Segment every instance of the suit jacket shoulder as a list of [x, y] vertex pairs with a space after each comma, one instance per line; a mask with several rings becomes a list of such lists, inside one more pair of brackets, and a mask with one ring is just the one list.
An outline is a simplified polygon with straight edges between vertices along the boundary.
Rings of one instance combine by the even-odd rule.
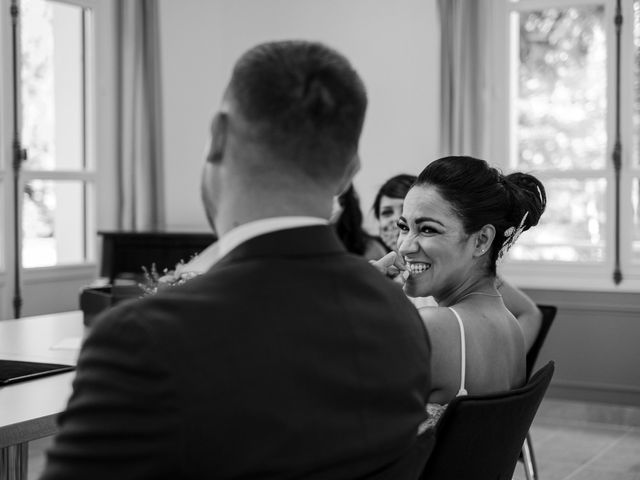
[[61, 422], [61, 432], [51, 453], [47, 472], [63, 472], [66, 476], [49, 475], [43, 478], [151, 478], [160, 471], [179, 478], [360, 478], [398, 463], [417, 442], [417, 427], [426, 418], [424, 407], [429, 390], [429, 345], [421, 318], [401, 290], [361, 258], [348, 254], [329, 227], [307, 227], [276, 232], [254, 238], [233, 250], [207, 273], [156, 296], [119, 306], [99, 320], [82, 350], [73, 397]]

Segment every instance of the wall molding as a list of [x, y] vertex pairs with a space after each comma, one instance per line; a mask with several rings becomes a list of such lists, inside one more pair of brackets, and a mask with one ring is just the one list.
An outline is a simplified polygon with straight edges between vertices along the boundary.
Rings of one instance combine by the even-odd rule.
[[616, 312], [637, 314], [640, 321], [640, 293], [634, 292], [581, 291], [540, 289], [526, 288], [524, 290], [536, 303], [547, 304], [552, 304], [558, 307], [559, 310], [569, 310], [573, 311], [607, 313]]
[[615, 405], [603, 403], [550, 398], [546, 396], [543, 400], [537, 413], [534, 423], [541, 423], [551, 425], [571, 425], [580, 426], [586, 424], [592, 424], [609, 427], [614, 426], [636, 428], [640, 427], [640, 407], [628, 405]]
[[566, 400], [631, 406], [640, 407], [640, 389], [630, 386], [600, 383], [594, 383], [559, 380], [551, 383], [547, 392], [548, 397], [554, 399], [562, 399]]

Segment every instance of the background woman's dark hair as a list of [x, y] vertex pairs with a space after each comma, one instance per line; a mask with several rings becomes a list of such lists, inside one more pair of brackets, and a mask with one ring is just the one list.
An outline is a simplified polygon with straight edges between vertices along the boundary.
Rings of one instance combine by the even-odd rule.
[[470, 234], [477, 231], [487, 224], [492, 224], [497, 232], [490, 250], [490, 272], [495, 276], [498, 254], [505, 240], [504, 232], [510, 227], [518, 228], [526, 212], [527, 214], [523, 227], [525, 231], [537, 224], [546, 206], [546, 194], [543, 184], [532, 175], [519, 172], [504, 175], [498, 170], [490, 166], [486, 161], [466, 156], [451, 156], [439, 159], [429, 164], [418, 177], [415, 185], [430, 185], [436, 187], [440, 195], [451, 204], [462, 222], [466, 233]]
[[359, 199], [352, 184], [347, 190], [338, 197], [339, 203], [343, 210], [334, 225], [337, 234], [348, 251], [355, 254], [364, 255], [369, 237], [362, 227], [363, 216], [360, 207]]
[[404, 199], [409, 190], [416, 180], [417, 176], [406, 174], [399, 174], [386, 181], [380, 188], [375, 197], [372, 208], [376, 219], [379, 219], [380, 213], [380, 204], [382, 196]]

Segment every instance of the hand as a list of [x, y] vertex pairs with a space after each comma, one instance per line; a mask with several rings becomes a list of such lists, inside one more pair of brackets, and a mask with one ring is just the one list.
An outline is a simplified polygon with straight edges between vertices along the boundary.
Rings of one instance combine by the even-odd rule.
[[386, 276], [403, 285], [409, 273], [405, 266], [401, 256], [396, 252], [392, 251], [377, 261], [372, 259], [369, 263]]

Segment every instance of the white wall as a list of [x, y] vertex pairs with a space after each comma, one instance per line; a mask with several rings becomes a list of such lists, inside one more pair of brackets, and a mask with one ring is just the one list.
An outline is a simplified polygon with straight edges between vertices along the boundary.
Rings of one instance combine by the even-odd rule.
[[398, 173], [418, 173], [428, 160], [435, 158], [439, 133], [438, 116], [438, 82], [439, 26], [435, 0], [266, 0], [160, 0], [166, 191], [168, 229], [207, 229], [199, 195], [199, 179], [210, 118], [218, 105], [235, 60], [247, 49], [266, 40], [298, 38], [322, 41], [345, 54], [364, 79], [369, 95], [369, 107], [361, 144], [362, 169], [355, 181], [366, 214], [378, 188], [387, 178]]

